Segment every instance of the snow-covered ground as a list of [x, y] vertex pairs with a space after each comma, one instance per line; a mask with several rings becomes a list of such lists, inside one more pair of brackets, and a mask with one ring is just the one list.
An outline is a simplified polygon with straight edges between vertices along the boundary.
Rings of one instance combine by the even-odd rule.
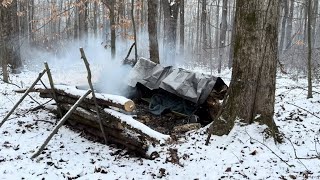
[[[207, 136], [204, 128], [194, 132], [189, 132], [176, 143], [161, 147], [160, 157], [154, 160], [149, 160], [130, 156], [116, 148], [92, 142], [83, 138], [77, 133], [63, 126], [49, 143], [45, 151], [38, 158], [31, 160], [30, 158], [47, 137], [54, 126], [52, 122], [56, 121], [55, 116], [49, 112], [42, 109], [31, 111], [34, 107], [39, 106], [28, 96], [0, 129], [0, 179], [73, 179], [153, 179], [157, 178], [168, 179], [282, 179], [320, 179], [320, 91], [320, 84], [314, 84], [314, 98], [306, 100], [306, 80], [294, 81], [285, 76], [279, 76], [277, 82], [275, 113], [275, 120], [280, 130], [285, 135], [284, 144], [275, 144], [273, 140], [266, 138], [263, 132], [266, 127], [255, 124], [244, 126], [236, 125], [228, 136], [212, 136], [209, 147], [204, 145]], [[1, 121], [23, 94], [16, 94], [13, 89], [18, 89], [15, 85], [5, 84], [0, 81], [0, 119]], [[17, 75], [10, 75], [11, 82], [24, 87], [31, 84], [37, 77], [38, 73], [27, 71]], [[82, 76], [65, 73], [63, 74], [54, 74], [54, 80], [59, 83], [79, 83], [86, 81], [86, 74]], [[170, 149], [177, 149], [179, 163], [172, 163]], [[225, 71], [222, 76], [224, 80], [230, 81], [230, 72]], [[45, 103], [44, 99], [39, 98], [37, 94], [31, 94], [38, 102]]]

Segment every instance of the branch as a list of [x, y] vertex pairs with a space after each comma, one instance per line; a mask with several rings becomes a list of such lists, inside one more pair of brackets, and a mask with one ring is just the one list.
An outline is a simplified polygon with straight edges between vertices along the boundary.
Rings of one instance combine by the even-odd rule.
[[83, 48], [80, 48], [81, 57], [83, 60], [85, 64], [87, 70], [88, 76], [87, 75], [88, 83], [92, 92], [92, 95], [96, 109], [96, 111], [97, 115], [100, 128], [106, 144], [107, 144], [107, 139], [103, 126], [100, 114], [100, 112], [96, 98], [94, 90], [91, 79], [91, 71], [89, 66], [90, 66], [89, 62], [88, 62], [84, 52]]
[[287, 102], [286, 101], [287, 104], [292, 105], [307, 112], [312, 115], [319, 119], [320, 119], [320, 117], [314, 114], [314, 113], [307, 110], [301, 107], [291, 103]]
[[0, 127], [7, 121], [9, 117], [14, 111], [18, 106], [24, 99], [33, 88], [36, 84], [46, 72], [46, 69], [44, 69], [39, 75], [37, 79], [34, 82], [28, 89], [24, 94], [14, 106], [10, 111], [1, 122], [0, 125]]
[[46, 145], [47, 145], [54, 135], [55, 134], [56, 134], [58, 130], [71, 115], [85, 98], [93, 91], [89, 90], [71, 107], [71, 108], [64, 116], [55, 127], [51, 133], [47, 138], [45, 141], [35, 154], [32, 155], [31, 159], [33, 159], [40, 155], [41, 151], [42, 152]]
[[283, 162], [290, 167], [294, 167], [294, 165], [291, 165], [289, 164], [283, 159], [278, 155], [270, 148], [265, 144], [256, 139], [252, 138], [248, 132], [246, 131], [245, 130], [246, 133], [250, 138], [251, 139], [259, 143], [264, 146], [268, 149], [276, 156]]

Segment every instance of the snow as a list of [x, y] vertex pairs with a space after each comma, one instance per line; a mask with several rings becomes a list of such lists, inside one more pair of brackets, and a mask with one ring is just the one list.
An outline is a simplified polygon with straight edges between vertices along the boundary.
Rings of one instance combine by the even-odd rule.
[[[96, 98], [106, 100], [112, 101], [114, 103], [123, 105], [130, 100], [122, 96], [110, 94], [98, 93], [97, 95], [96, 93]], [[75, 86], [59, 85], [55, 85], [55, 87], [56, 89], [65, 91], [67, 93], [79, 96], [82, 96], [87, 91], [79, 89], [78, 90]], [[92, 97], [92, 94], [91, 94], [86, 97], [89, 99], [93, 98]]]
[[142, 132], [150, 137], [155, 139], [159, 141], [162, 144], [171, 139], [170, 138], [170, 137], [171, 136], [162, 134], [152, 129], [140, 122], [132, 118], [132, 116], [123, 114], [114, 110], [106, 108], [105, 111], [115, 117], [117, 117], [120, 119], [126, 124], [132, 127], [137, 129], [142, 130]]
[[[144, 159], [127, 155], [125, 150], [120, 150], [114, 147], [92, 142], [82, 138], [80, 133], [75, 132], [63, 126], [49, 143], [43, 154], [31, 161], [30, 157], [46, 138], [55, 126], [51, 123], [56, 121], [55, 116], [46, 110], [40, 109], [33, 111], [29, 110], [39, 105], [27, 97], [0, 129], [0, 179], [65, 179], [69, 178], [88, 179], [153, 179], [157, 178], [170, 179], [273, 179], [320, 179], [320, 158], [313, 158], [320, 155], [320, 119], [315, 116], [320, 116], [320, 83], [314, 83], [314, 98], [306, 99], [307, 92], [306, 88], [307, 81], [301, 78], [297, 81], [293, 81], [289, 76], [278, 76], [277, 83], [275, 113], [274, 117], [279, 129], [284, 135], [284, 143], [277, 144], [263, 133], [266, 127], [256, 124], [244, 126], [237, 123], [228, 136], [212, 136], [208, 147], [204, 145], [206, 137], [206, 128], [186, 133], [178, 142], [158, 147], [160, 157], [153, 160]], [[6, 115], [22, 95], [14, 92], [16, 86], [0, 82], [0, 121]], [[27, 71], [17, 75], [9, 75], [13, 84], [31, 84], [38, 75], [38, 73]], [[178, 149], [179, 164], [168, 162], [170, 158], [169, 148]], [[39, 98], [37, 93], [30, 93], [41, 104], [48, 100]], [[223, 79], [228, 82], [230, 78], [230, 73], [223, 72]], [[124, 118], [127, 123], [132, 124], [130, 116]], [[151, 131], [145, 129], [145, 132], [158, 136]], [[64, 79], [53, 79], [62, 83]], [[108, 110], [115, 115], [119, 115], [114, 111]], [[68, 81], [73, 81], [69, 76]], [[308, 111], [315, 114], [312, 116]]]

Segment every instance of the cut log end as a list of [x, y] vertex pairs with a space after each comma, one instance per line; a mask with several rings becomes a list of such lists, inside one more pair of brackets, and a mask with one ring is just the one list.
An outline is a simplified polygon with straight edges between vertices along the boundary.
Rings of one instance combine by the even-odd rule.
[[124, 103], [124, 110], [128, 112], [132, 112], [135, 108], [135, 103], [131, 100], [130, 100]]

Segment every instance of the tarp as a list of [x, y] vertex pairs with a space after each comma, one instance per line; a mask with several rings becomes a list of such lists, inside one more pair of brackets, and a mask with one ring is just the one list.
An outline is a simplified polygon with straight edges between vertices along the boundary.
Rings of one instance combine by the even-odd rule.
[[204, 103], [207, 98], [212, 90], [215, 84], [219, 78], [205, 74], [200, 73], [186, 70], [181, 68], [174, 68], [170, 66], [164, 67], [159, 64], [154, 63], [149, 60], [144, 58], [140, 58], [130, 72], [129, 75], [128, 86], [135, 87], [137, 83], [140, 83], [151, 90], [158, 89], [160, 88], [192, 102], [198, 104]]

